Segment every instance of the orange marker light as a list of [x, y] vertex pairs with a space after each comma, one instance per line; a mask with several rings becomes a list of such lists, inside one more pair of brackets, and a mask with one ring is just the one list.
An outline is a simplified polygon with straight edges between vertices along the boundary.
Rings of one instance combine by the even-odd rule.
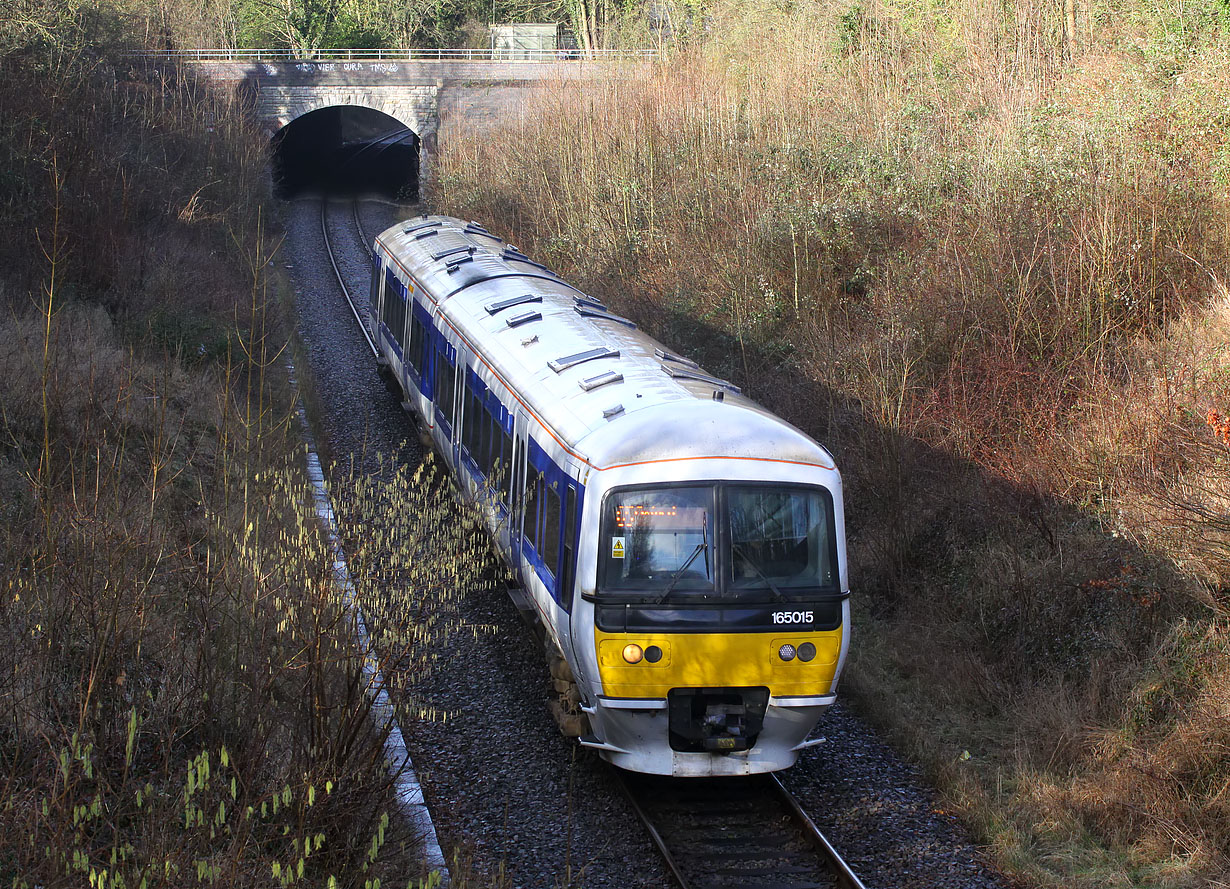
[[634, 643], [628, 643], [623, 650], [623, 656], [626, 661], [631, 664], [635, 664], [641, 661], [643, 657], [643, 652], [642, 647]]

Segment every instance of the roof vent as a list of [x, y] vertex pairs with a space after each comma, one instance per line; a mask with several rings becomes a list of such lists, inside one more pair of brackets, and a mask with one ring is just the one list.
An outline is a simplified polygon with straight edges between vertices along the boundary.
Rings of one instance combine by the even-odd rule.
[[633, 329], [637, 329], [637, 324], [629, 319], [609, 312], [603, 309], [593, 308], [579, 303], [575, 306], [575, 310], [580, 316], [612, 321], [629, 327]]
[[605, 358], [620, 358], [620, 351], [603, 347], [563, 357], [548, 362], [548, 366], [557, 373], [574, 366], [593, 360]]
[[513, 328], [534, 321], [541, 320], [542, 316], [540, 312], [536, 311], [528, 311], [508, 318], [506, 323], [509, 328]]
[[699, 368], [699, 366], [695, 361], [659, 348], [654, 351], [655, 357], [665, 362], [667, 361], [681, 364], [693, 368]]
[[440, 260], [455, 255], [465, 253], [471, 255], [476, 251], [476, 246], [469, 244], [465, 244], [438, 251], [432, 255], [433, 260]]
[[489, 314], [494, 315], [505, 309], [524, 304], [534, 302], [542, 303], [542, 295], [526, 293], [521, 295], [498, 301], [487, 306], [486, 309]]
[[509, 245], [505, 249], [501, 255], [501, 260], [507, 261], [514, 261], [525, 264], [549, 273], [553, 275], [555, 274], [546, 266], [531, 259], [513, 247]]
[[415, 225], [403, 229], [403, 234], [409, 234], [426, 229], [433, 228], [439, 228], [442, 224], [442, 220], [434, 219], [419, 223]]
[[621, 382], [624, 380], [623, 374], [616, 371], [606, 371], [604, 373], [579, 381], [578, 385], [584, 390], [588, 392], [605, 385]]
[[663, 363], [662, 370], [673, 379], [695, 381], [710, 384], [738, 394], [741, 390], [737, 386], [725, 380], [698, 372], [689, 368], [679, 368]]
[[603, 412], [603, 417], [608, 420], [613, 418], [624, 412], [624, 408], [622, 404], [617, 404], [607, 408]]

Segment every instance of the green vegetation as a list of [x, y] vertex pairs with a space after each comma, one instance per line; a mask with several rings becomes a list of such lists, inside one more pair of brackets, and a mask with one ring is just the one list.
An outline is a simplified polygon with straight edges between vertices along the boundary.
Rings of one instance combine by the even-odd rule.
[[[385, 727], [371, 721], [362, 665], [368, 656], [415, 665], [420, 676], [452, 628], [458, 597], [482, 591], [487, 540], [427, 469], [387, 466], [380, 484], [341, 473], [334, 483], [348, 501], [341, 532], [352, 544], [354, 584], [379, 650], [362, 652], [333, 576], [333, 556], [312, 509], [284, 356], [289, 344], [267, 226], [265, 141], [230, 98], [213, 93], [186, 74], [135, 69], [110, 47], [134, 42], [142, 19], [121, 6], [22, 2], [5, 7], [15, 24], [0, 41], [0, 279], [6, 310], [0, 322], [0, 566], [0, 884], [7, 886], [418, 886], [419, 845], [395, 810], [383, 753]], [[393, 696], [401, 710], [424, 715], [401, 671]]]
[[[641, 45], [646, 38], [644, 10], [639, 5], [593, 0], [365, 0], [159, 0], [156, 19], [160, 39], [171, 48], [217, 47], [222, 48], [290, 48], [306, 52], [321, 48], [488, 47], [488, 25], [524, 22], [561, 23], [583, 48], [606, 48], [627, 40]], [[691, 22], [691, 15], [680, 15], [678, 22]], [[18, 0], [22, 3], [36, 3], [42, 0]]]
[[752, 395], [833, 447], [846, 481], [857, 633], [845, 692], [924, 764], [1004, 869], [1031, 884], [1061, 886], [1197, 886], [1230, 870], [1230, 737], [1225, 716], [1230, 693], [1230, 289], [1230, 61], [1227, 7], [1213, 0], [1175, 6], [811, 1], [789, 4], [717, 2], [707, 12], [709, 40], [645, 74], [560, 87], [495, 139], [445, 141], [438, 163], [437, 209], [480, 220], [672, 343], [747, 386]]

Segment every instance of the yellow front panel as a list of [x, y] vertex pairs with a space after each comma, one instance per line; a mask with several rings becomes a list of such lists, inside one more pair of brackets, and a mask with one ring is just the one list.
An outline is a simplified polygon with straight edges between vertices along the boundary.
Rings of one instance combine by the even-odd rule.
[[[767, 686], [772, 696], [809, 696], [826, 694], [830, 691], [841, 647], [842, 629], [825, 632], [797, 632], [702, 634], [620, 633], [595, 632], [603, 692], [606, 696], [628, 698], [664, 698], [670, 689], [680, 687], [738, 687]], [[645, 649], [655, 645], [662, 649], [664, 655], [656, 665], [644, 659], [634, 665], [624, 661], [623, 650], [631, 642]], [[805, 642], [811, 642], [817, 649], [815, 659], [805, 663], [797, 657], [783, 662], [778, 653], [782, 645], [789, 644], [797, 648]]]

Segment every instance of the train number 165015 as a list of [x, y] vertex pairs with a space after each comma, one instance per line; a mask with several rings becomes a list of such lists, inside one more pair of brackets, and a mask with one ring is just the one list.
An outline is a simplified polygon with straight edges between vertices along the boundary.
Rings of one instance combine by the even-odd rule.
[[772, 613], [772, 620], [774, 624], [810, 624], [814, 622], [814, 615], [813, 611], [776, 611]]

